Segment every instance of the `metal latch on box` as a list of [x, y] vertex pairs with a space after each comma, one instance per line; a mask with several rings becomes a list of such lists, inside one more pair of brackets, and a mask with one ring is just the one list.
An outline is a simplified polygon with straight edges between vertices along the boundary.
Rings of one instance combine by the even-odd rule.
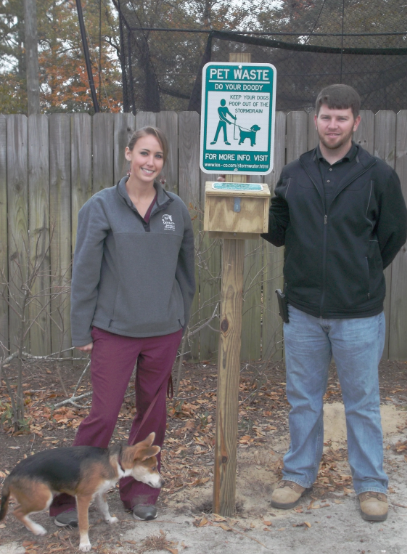
[[234, 206], [233, 210], [234, 212], [239, 213], [241, 210], [241, 198], [239, 197], [234, 197]]

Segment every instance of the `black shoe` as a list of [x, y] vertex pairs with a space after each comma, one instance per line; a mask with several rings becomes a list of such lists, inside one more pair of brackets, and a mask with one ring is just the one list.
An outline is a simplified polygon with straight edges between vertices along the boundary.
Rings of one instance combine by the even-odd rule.
[[231, 143], [226, 141], [225, 142], [226, 145], [231, 145]]
[[133, 513], [133, 517], [138, 520], [146, 521], [156, 519], [157, 517], [157, 510], [155, 506], [153, 505], [135, 505], [132, 510]]
[[78, 527], [78, 517], [76, 508], [62, 513], [55, 517], [54, 522], [57, 526], [62, 527]]

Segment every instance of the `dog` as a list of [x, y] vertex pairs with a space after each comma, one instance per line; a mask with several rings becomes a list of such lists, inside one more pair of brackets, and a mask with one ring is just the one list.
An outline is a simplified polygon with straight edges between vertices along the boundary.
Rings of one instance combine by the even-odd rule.
[[47, 530], [30, 519], [29, 514], [47, 509], [51, 505], [54, 493], [66, 493], [76, 497], [80, 538], [79, 550], [86, 552], [90, 550], [88, 512], [91, 501], [95, 499], [98, 508], [107, 523], [114, 523], [119, 520], [115, 517], [111, 517], [106, 499], [107, 491], [117, 483], [121, 478], [129, 476], [154, 488], [163, 487], [164, 481], [157, 469], [157, 461], [156, 456], [160, 450], [160, 446], [153, 446], [156, 433], [151, 433], [145, 440], [133, 446], [116, 446], [109, 448], [102, 448], [87, 446], [79, 446], [67, 448], [58, 448], [37, 453], [19, 462], [4, 482], [1, 499], [0, 514], [0, 522], [6, 516], [10, 495], [19, 503], [13, 513], [34, 535], [45, 535]]
[[251, 130], [245, 130], [240, 127], [239, 126], [240, 134], [240, 139], [238, 144], [241, 145], [247, 137], [248, 138], [250, 139], [251, 146], [254, 146], [256, 143], [256, 133], [261, 129], [258, 125], [254, 125], [249, 129]]

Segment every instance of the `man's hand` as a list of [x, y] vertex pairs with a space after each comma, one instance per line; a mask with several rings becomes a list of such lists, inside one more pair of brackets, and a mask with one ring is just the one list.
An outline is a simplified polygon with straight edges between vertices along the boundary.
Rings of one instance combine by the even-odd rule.
[[93, 348], [93, 342], [90, 343], [84, 346], [76, 346], [75, 348], [83, 352], [91, 352], [91, 351]]

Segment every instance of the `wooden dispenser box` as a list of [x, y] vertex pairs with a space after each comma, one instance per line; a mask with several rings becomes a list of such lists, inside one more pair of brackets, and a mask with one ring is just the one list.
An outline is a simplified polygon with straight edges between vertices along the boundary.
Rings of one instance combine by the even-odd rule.
[[260, 233], [268, 232], [268, 221], [270, 192], [267, 184], [257, 183], [211, 182], [206, 182], [205, 193], [204, 231], [208, 231], [215, 236], [223, 238], [236, 239], [246, 239], [257, 238]]

